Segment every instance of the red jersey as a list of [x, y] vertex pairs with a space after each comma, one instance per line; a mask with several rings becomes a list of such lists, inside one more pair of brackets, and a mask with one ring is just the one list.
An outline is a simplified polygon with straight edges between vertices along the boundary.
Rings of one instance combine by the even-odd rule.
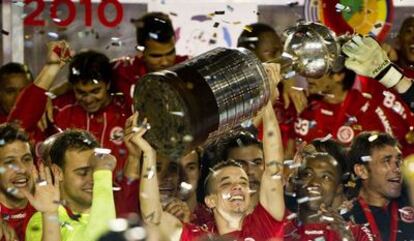
[[[284, 222], [275, 220], [263, 207], [262, 205], [258, 204], [252, 213], [247, 215], [243, 220], [242, 226], [241, 230], [226, 234], [226, 236], [231, 236], [238, 240], [246, 240], [250, 238], [249, 240], [265, 241], [268, 240], [283, 240], [284, 230]], [[198, 240], [204, 237], [209, 234], [217, 234], [217, 228], [213, 222], [200, 227], [193, 224], [184, 224], [181, 236], [181, 241], [191, 241]]]
[[[284, 241], [307, 241], [309, 240], [338, 241], [342, 240], [336, 231], [327, 228], [329, 225], [322, 223], [309, 224], [298, 226], [296, 222], [290, 222], [285, 229], [285, 234]], [[371, 233], [367, 227], [356, 225], [351, 225], [350, 228], [355, 241], [370, 241], [374, 239]]]
[[0, 124], [7, 122], [7, 114], [6, 114], [2, 111], [0, 109]]
[[414, 152], [414, 145], [407, 142], [405, 136], [414, 125], [414, 117], [409, 108], [400, 100], [399, 96], [388, 90], [381, 88], [371, 92], [370, 94], [362, 93], [355, 89], [349, 90], [348, 94], [343, 102], [338, 104], [330, 104], [318, 99], [312, 100], [309, 105], [300, 115], [296, 120], [295, 125], [295, 132], [296, 136], [309, 142], [316, 138], [323, 138], [329, 135], [334, 138], [345, 144], [350, 144], [354, 137], [359, 133], [363, 131], [382, 131], [390, 134], [397, 138], [402, 146], [402, 151], [404, 155]]
[[214, 216], [210, 208], [209, 208], [203, 203], [198, 203], [193, 211], [191, 215], [190, 223], [194, 224], [198, 226], [202, 226], [205, 224], [210, 223], [214, 223]]
[[27, 225], [32, 215], [37, 211], [28, 203], [25, 208], [21, 209], [10, 209], [6, 207], [2, 204], [0, 202], [0, 213], [3, 220], [4, 221], [10, 226], [14, 229], [19, 239], [19, 241], [25, 241], [25, 233]]
[[[113, 154], [117, 159], [117, 165], [114, 172], [117, 176], [122, 172], [127, 155], [127, 150], [123, 143], [123, 130], [126, 120], [131, 114], [130, 108], [123, 103], [121, 99], [113, 98], [109, 105], [94, 113], [88, 113], [76, 102], [74, 94], [71, 92], [53, 99], [54, 115], [54, 122], [48, 134], [70, 128], [77, 128], [86, 130], [93, 134], [102, 147], [111, 149]], [[47, 99], [46, 91], [33, 84], [31, 84], [21, 92], [15, 107], [9, 117], [11, 120], [16, 119], [20, 121], [25, 129], [29, 132], [38, 132], [37, 127], [37, 123], [44, 112]]]
[[117, 217], [122, 218], [128, 218], [130, 214], [137, 214], [140, 218], [140, 211], [139, 206], [140, 208], [139, 197], [139, 179], [133, 180], [129, 180], [125, 177], [121, 178], [123, 179], [117, 181], [117, 188], [118, 190], [114, 190], [114, 199]]
[[[132, 103], [133, 92], [135, 85], [138, 79], [149, 72], [142, 57], [136, 56], [130, 60], [132, 61], [128, 61], [124, 59], [116, 60], [112, 63], [113, 67], [114, 79], [113, 85], [116, 90], [122, 92], [126, 98], [126, 101], [130, 107]], [[186, 56], [180, 56], [176, 55], [175, 64], [182, 62], [189, 58]]]

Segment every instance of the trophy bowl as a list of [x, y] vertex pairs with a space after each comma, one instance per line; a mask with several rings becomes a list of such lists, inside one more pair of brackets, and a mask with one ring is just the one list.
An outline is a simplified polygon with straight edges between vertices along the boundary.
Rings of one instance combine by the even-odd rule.
[[[325, 26], [318, 23], [300, 23], [296, 26], [285, 30], [285, 34], [287, 38], [285, 42], [282, 58], [290, 59], [290, 65], [286, 66], [282, 65], [282, 74], [285, 74], [292, 70], [297, 73], [305, 77], [320, 78], [331, 69], [335, 68], [338, 64], [338, 58], [340, 55], [340, 47], [336, 38], [335, 33], [330, 30]], [[279, 62], [277, 60], [270, 62]]]

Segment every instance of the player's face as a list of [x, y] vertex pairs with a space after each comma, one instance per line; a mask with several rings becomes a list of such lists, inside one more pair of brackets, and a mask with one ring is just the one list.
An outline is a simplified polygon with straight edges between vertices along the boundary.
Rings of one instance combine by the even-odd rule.
[[159, 155], [157, 158], [157, 177], [159, 181], [159, 188], [161, 200], [164, 205], [168, 203], [172, 198], [177, 197], [178, 186], [179, 174], [179, 165], [174, 161], [168, 158]]
[[12, 74], [6, 75], [2, 81], [1, 80], [0, 97], [0, 108], [7, 114], [10, 112], [16, 101], [17, 97], [23, 88], [27, 86], [29, 84], [29, 80], [27, 78], [25, 74], [17, 73], [16, 74]]
[[271, 32], [265, 32], [260, 34], [259, 38], [259, 42], [255, 50], [255, 53], [259, 59], [263, 62], [269, 61], [274, 59], [280, 56], [283, 50], [283, 46], [281, 41], [280, 39], [275, 33]]
[[365, 187], [369, 190], [373, 190], [381, 196], [387, 199], [393, 199], [399, 197], [401, 193], [402, 185], [402, 176], [400, 167], [402, 163], [402, 156], [401, 152], [398, 147], [388, 145], [381, 148], [377, 148], [373, 150], [371, 156], [371, 160], [368, 164], [368, 178], [365, 183]]
[[248, 175], [249, 179], [249, 186], [251, 190], [258, 191], [254, 193], [259, 193], [260, 184], [262, 176], [264, 170], [263, 153], [262, 149], [257, 145], [251, 145], [247, 146], [244, 146], [233, 148], [229, 151], [228, 158], [235, 161], [240, 164]]
[[336, 161], [332, 158], [325, 156], [326, 157], [306, 158], [305, 164], [306, 163], [304, 168], [300, 170], [299, 175], [298, 200], [304, 200], [309, 198], [309, 201], [304, 202], [300, 205], [314, 211], [319, 210], [322, 203], [327, 207], [331, 206], [335, 197], [338, 193], [338, 187], [340, 183], [340, 179], [336, 165]]
[[240, 215], [245, 214], [249, 207], [250, 202], [249, 185], [249, 181], [247, 175], [242, 168], [231, 166], [216, 171], [213, 178], [213, 185], [214, 193], [211, 195], [214, 195], [214, 206], [219, 212], [223, 212], [227, 214]]
[[404, 60], [410, 64], [414, 64], [414, 18], [411, 18], [407, 23], [406, 25], [401, 31], [399, 35], [400, 47], [400, 52], [401, 56]]
[[194, 193], [197, 189], [198, 184], [198, 180], [200, 176], [200, 170], [199, 159], [198, 155], [196, 151], [193, 151], [188, 154], [182, 158], [180, 160], [180, 165], [182, 169], [184, 172], [186, 181], [190, 184], [192, 188], [190, 192], [184, 197], [184, 199], [189, 198], [190, 194]]
[[75, 94], [75, 97], [80, 106], [88, 113], [92, 113], [96, 112], [106, 106], [110, 102], [109, 89], [109, 84], [99, 81], [95, 83], [88, 82], [84, 83], [80, 81], [72, 86]]
[[307, 78], [308, 88], [310, 94], [321, 94], [321, 95], [329, 93], [332, 87], [333, 81], [331, 78], [331, 76], [327, 74], [324, 75], [324, 76], [318, 79], [312, 78]]
[[0, 147], [0, 194], [2, 201], [6, 202], [12, 200], [20, 201], [26, 199], [24, 195], [19, 191], [20, 189], [33, 190], [34, 185], [34, 181], [31, 175], [31, 171], [34, 166], [33, 158], [30, 147], [29, 143], [17, 140], [10, 143], [8, 143]]
[[158, 42], [154, 40], [150, 40], [146, 41], [145, 46], [144, 55], [143, 57], [147, 68], [149, 72], [158, 71], [170, 67], [174, 65], [176, 56], [175, 47], [175, 41], [173, 37], [169, 42], [165, 43]]
[[87, 209], [91, 206], [92, 202], [93, 184], [93, 171], [89, 161], [91, 156], [91, 155], [95, 155], [93, 149], [80, 151], [76, 149], [68, 149], [65, 153], [64, 167], [62, 173], [63, 178], [61, 181], [61, 193], [62, 199], [66, 201], [71, 208], [77, 210], [77, 211]]

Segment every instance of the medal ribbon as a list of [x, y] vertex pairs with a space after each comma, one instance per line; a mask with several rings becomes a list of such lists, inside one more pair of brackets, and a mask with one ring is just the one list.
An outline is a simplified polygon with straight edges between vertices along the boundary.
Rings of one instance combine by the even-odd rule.
[[[377, 241], [386, 241], [381, 237], [381, 233], [380, 233], [374, 217], [371, 211], [371, 210], [365, 201], [362, 197], [358, 197], [358, 201], [361, 206], [365, 216], [370, 226], [370, 228]], [[391, 227], [390, 237], [389, 241], [396, 241], [397, 236], [398, 218], [398, 205], [396, 201], [392, 201], [391, 206]]]

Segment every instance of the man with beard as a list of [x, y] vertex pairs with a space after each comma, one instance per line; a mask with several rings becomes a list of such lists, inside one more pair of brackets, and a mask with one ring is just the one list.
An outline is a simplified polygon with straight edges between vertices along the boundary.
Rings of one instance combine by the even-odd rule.
[[362, 228], [357, 225], [348, 225], [338, 212], [332, 208], [336, 196], [342, 194], [342, 184], [341, 180], [342, 174], [341, 166], [329, 153], [316, 152], [305, 156], [302, 167], [300, 168], [296, 182], [296, 189], [298, 205], [298, 214], [297, 221], [291, 221], [290, 225], [285, 228], [285, 240], [291, 241], [296, 240], [318, 240], [322, 238], [327, 241], [346, 240], [364, 241], [372, 240], [372, 236], [367, 228]]
[[0, 211], [1, 217], [0, 226], [0, 240], [5, 241], [24, 240], [26, 226], [35, 209], [31, 206], [26, 197], [22, 192], [22, 188], [32, 193], [34, 186], [33, 179], [31, 175], [31, 171], [34, 166], [34, 160], [29, 140], [28, 135], [18, 127], [9, 123], [0, 124]]
[[172, 215], [162, 211], [159, 194], [156, 190], [158, 180], [154, 174], [156, 155], [155, 151], [142, 137], [146, 130], [142, 128], [136, 133], [136, 141], [144, 153], [140, 194], [142, 215], [146, 223], [156, 225], [163, 234], [168, 234], [171, 240], [195, 240], [209, 234], [215, 234], [231, 236], [239, 240], [250, 238], [257, 240], [266, 240], [272, 238], [283, 239], [283, 227], [284, 207], [282, 178], [283, 166], [283, 151], [280, 130], [270, 101], [266, 106], [264, 112], [264, 150], [265, 168], [262, 176], [259, 203], [249, 215], [250, 200], [249, 179], [246, 173], [240, 165], [232, 161], [221, 162], [212, 169], [205, 181], [206, 191], [205, 203], [212, 210], [214, 217], [214, 222], [207, 224], [203, 227], [182, 223]]
[[353, 163], [353, 171], [357, 175], [360, 188], [358, 199], [354, 202], [354, 206], [350, 212], [345, 214], [345, 218], [353, 221], [358, 224], [367, 224], [376, 240], [384, 240], [396, 241], [411, 240], [414, 236], [414, 229], [412, 228], [414, 208], [410, 204], [404, 192], [402, 196], [402, 176], [401, 172], [402, 156], [397, 140], [388, 134], [384, 133], [370, 132], [364, 132], [357, 136], [353, 142], [349, 153], [350, 159]]
[[54, 178], [40, 175], [35, 190], [50, 186], [54, 182], [53, 187], [48, 194], [28, 196], [38, 211], [30, 220], [26, 230], [26, 241], [55, 240], [59, 241], [80, 240], [87, 240], [92, 241], [96, 240], [109, 229], [108, 222], [116, 217], [112, 187], [112, 172], [116, 165], [116, 159], [111, 155], [106, 154], [100, 149], [97, 141], [88, 132], [81, 130], [67, 130], [57, 137], [50, 150], [50, 156]]

